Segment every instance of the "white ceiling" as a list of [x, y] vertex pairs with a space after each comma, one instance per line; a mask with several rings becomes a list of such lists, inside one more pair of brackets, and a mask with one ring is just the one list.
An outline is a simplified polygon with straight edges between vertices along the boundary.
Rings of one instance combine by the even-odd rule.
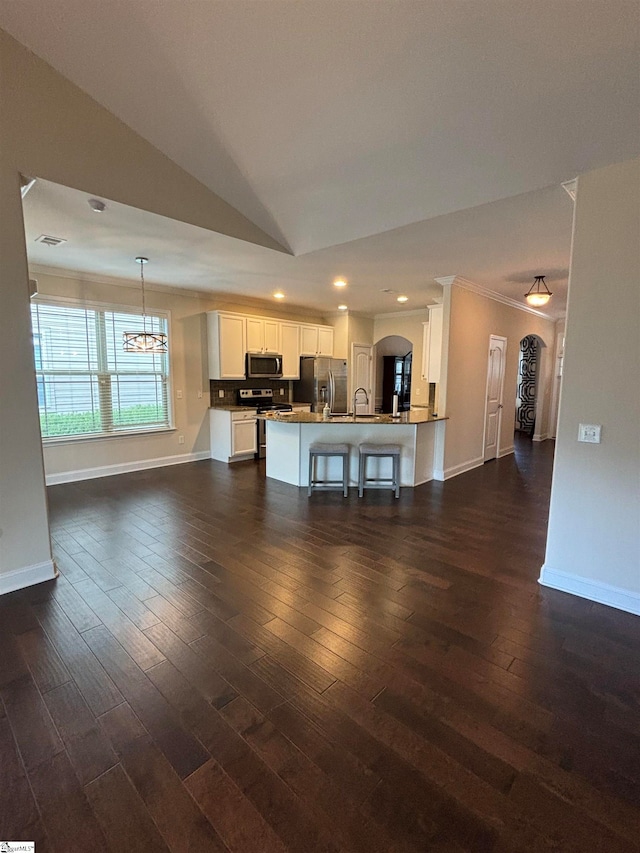
[[[348, 301], [356, 311], [381, 311], [380, 285], [409, 292], [426, 301], [432, 276], [456, 274], [516, 297], [522, 288], [507, 279], [567, 269], [571, 207], [558, 184], [588, 170], [637, 155], [639, 147], [638, 3], [634, 0], [426, 0], [379, 0], [294, 2], [274, 0], [123, 0], [99, 3], [82, 0], [0, 0], [0, 25], [266, 231], [292, 249], [292, 259], [172, 224], [162, 228], [157, 218], [109, 207], [122, 258], [112, 254], [119, 247], [60, 247], [55, 265], [88, 270], [99, 262], [114, 275], [125, 275], [128, 259], [144, 250], [127, 242], [132, 223], [146, 236], [153, 221], [160, 230], [147, 241], [159, 253], [157, 278], [261, 295], [278, 281], [298, 303], [327, 310], [337, 301], [326, 280], [341, 273], [353, 281]], [[57, 195], [51, 186], [27, 198], [34, 218], [43, 216]], [[88, 225], [79, 219], [65, 224], [68, 233], [84, 239]]]

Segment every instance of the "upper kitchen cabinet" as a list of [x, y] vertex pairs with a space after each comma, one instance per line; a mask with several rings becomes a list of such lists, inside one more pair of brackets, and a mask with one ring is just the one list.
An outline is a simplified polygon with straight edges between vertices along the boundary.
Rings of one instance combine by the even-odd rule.
[[247, 351], [255, 353], [280, 353], [281, 349], [280, 332], [281, 323], [277, 320], [273, 319], [253, 317], [246, 317], [246, 337]]
[[247, 350], [246, 316], [213, 311], [207, 313], [209, 375], [210, 379], [245, 379], [245, 357]]
[[300, 325], [296, 323], [280, 322], [280, 340], [281, 346], [283, 379], [291, 380], [300, 378]]
[[442, 349], [443, 339], [443, 304], [437, 304], [429, 307], [429, 322], [424, 325], [423, 352], [422, 378], [429, 383], [439, 383], [441, 378]]
[[305, 356], [325, 356], [332, 357], [334, 345], [334, 331], [333, 327], [327, 326], [319, 326], [304, 324], [300, 326], [300, 355]]

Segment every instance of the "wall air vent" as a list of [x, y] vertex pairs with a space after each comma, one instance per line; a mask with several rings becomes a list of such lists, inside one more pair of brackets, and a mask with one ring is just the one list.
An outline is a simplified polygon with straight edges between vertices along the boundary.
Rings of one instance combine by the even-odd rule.
[[66, 239], [56, 237], [48, 235], [41, 235], [34, 241], [46, 245], [50, 247], [56, 247], [66, 242]]

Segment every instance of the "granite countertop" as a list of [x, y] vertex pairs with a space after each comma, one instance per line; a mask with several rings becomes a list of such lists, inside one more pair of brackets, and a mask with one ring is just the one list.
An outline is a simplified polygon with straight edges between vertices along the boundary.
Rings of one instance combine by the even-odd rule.
[[258, 415], [258, 418], [277, 421], [282, 423], [333, 424], [341, 424], [345, 425], [352, 424], [362, 425], [367, 424], [380, 425], [417, 424], [441, 421], [447, 419], [429, 414], [428, 410], [403, 412], [395, 419], [389, 414], [383, 414], [366, 416], [358, 415], [355, 420], [350, 416], [333, 415], [330, 420], [324, 421], [321, 413], [297, 412], [275, 412]]
[[231, 412], [256, 412], [257, 407], [246, 406], [232, 405], [221, 405], [219, 406], [210, 406], [209, 409], [211, 410]]

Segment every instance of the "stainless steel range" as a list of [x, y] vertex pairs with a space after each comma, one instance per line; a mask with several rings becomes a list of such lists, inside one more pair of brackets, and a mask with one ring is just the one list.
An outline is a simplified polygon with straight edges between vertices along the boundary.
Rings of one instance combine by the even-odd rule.
[[[261, 389], [240, 389], [238, 392], [238, 405], [255, 408], [258, 414], [265, 413], [271, 411], [292, 411], [292, 406], [288, 403], [273, 402], [273, 390], [269, 388], [263, 388]], [[266, 427], [265, 420], [257, 420], [257, 444], [258, 450], [256, 454], [256, 458], [264, 458], [266, 455]]]

